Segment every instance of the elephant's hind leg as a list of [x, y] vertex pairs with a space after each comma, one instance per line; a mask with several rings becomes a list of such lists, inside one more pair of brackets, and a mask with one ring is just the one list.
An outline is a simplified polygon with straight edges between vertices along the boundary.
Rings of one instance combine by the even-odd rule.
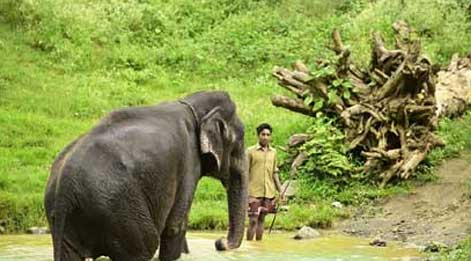
[[60, 260], [69, 261], [81, 261], [84, 259], [80, 254], [76, 252], [74, 248], [70, 246], [67, 242], [67, 240], [64, 240], [62, 244], [61, 251]]
[[128, 220], [115, 226], [112, 230], [111, 236], [107, 238], [110, 255], [109, 255], [113, 261], [124, 261], [128, 260], [145, 261], [151, 260], [155, 253], [159, 245], [159, 234], [151, 222], [141, 221], [132, 221]]

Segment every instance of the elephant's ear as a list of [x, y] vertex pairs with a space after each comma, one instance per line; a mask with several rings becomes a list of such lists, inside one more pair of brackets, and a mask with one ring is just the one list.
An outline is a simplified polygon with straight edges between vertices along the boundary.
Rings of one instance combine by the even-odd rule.
[[212, 110], [204, 117], [202, 118], [200, 126], [200, 146], [203, 160], [204, 160], [203, 164], [206, 172], [220, 171], [221, 166], [221, 162], [223, 158], [225, 137], [228, 135], [228, 130], [227, 125], [225, 121], [222, 117], [220, 111], [220, 107], [217, 107]]

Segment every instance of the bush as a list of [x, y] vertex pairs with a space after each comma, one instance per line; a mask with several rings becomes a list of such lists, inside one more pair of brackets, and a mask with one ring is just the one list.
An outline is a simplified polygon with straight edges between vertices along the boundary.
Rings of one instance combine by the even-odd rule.
[[[345, 210], [341, 210], [333, 208], [325, 202], [316, 202], [318, 203], [304, 204], [290, 204], [288, 212], [279, 212], [277, 215], [277, 219], [274, 225], [274, 229], [281, 229], [292, 230], [301, 228], [303, 226], [310, 226], [314, 228], [329, 228], [332, 226], [334, 218], [344, 218], [349, 216], [349, 213]], [[265, 226], [268, 228], [271, 224], [273, 216], [267, 216]]]
[[309, 157], [306, 163], [300, 168], [302, 172], [317, 176], [328, 175], [340, 178], [346, 175], [348, 176], [354, 174], [355, 165], [348, 155], [348, 147], [344, 140], [344, 136], [341, 130], [335, 126], [333, 120], [330, 120], [325, 117], [321, 116], [315, 118], [312, 125], [308, 128], [307, 133], [313, 137], [302, 146], [301, 151], [305, 152]]
[[431, 255], [433, 256], [432, 260], [450, 260], [463, 261], [470, 260], [471, 258], [471, 237], [470, 237], [465, 240], [462, 241], [456, 248], [449, 250], [441, 252], [439, 255]]
[[45, 211], [43, 207], [43, 194], [36, 193], [34, 194], [24, 195], [16, 193], [0, 192], [0, 225], [5, 227], [7, 232], [13, 232], [24, 231], [33, 226], [47, 226], [47, 221], [44, 215]]

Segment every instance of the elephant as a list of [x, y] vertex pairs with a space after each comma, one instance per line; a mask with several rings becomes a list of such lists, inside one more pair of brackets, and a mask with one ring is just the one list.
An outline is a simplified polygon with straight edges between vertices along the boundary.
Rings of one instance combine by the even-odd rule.
[[52, 165], [44, 198], [44, 205], [53, 240], [54, 260], [82, 260], [106, 255], [113, 260], [151, 260], [158, 248], [159, 260], [176, 260], [187, 250], [186, 233], [190, 208], [198, 181], [205, 175], [221, 181], [227, 193], [229, 223], [227, 237], [218, 239], [215, 244], [217, 250], [237, 249], [241, 244], [244, 231], [244, 221], [247, 205], [248, 176], [244, 142], [244, 125], [236, 113], [236, 106], [227, 93], [222, 91], [193, 93], [179, 100], [160, 103], [156, 105], [124, 108], [113, 111], [103, 118], [87, 133], [79, 137], [60, 152]]

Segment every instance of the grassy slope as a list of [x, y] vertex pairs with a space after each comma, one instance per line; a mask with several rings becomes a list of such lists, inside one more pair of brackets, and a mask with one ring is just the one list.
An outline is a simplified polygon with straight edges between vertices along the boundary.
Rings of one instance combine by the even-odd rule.
[[[288, 137], [291, 129], [301, 128], [306, 120], [299, 116], [273, 108], [268, 97], [273, 91], [273, 86], [256, 85], [243, 87], [237, 80], [229, 80], [219, 83], [220, 87], [213, 86], [199, 82], [199, 79], [191, 79], [180, 85], [154, 82], [143, 85], [135, 86], [119, 79], [94, 73], [66, 74], [59, 72], [52, 66], [43, 62], [46, 58], [43, 54], [35, 52], [21, 41], [21, 37], [8, 31], [7, 27], [1, 26], [1, 34], [11, 39], [4, 43], [3, 50], [14, 50], [4, 53], [5, 57], [0, 67], [3, 82], [2, 89], [0, 115], [0, 133], [2, 133], [0, 151], [2, 155], [0, 163], [0, 184], [2, 199], [2, 204], [6, 204], [3, 200], [7, 198], [17, 198], [10, 201], [18, 203], [18, 207], [29, 206], [27, 212], [33, 216], [29, 222], [13, 229], [21, 229], [36, 222], [38, 216], [42, 216], [42, 209], [38, 206], [32, 214], [30, 207], [37, 206], [41, 201], [49, 167], [55, 156], [65, 145], [80, 134], [85, 132], [103, 115], [114, 108], [126, 106], [129, 100], [148, 99], [147, 104], [157, 103], [161, 101], [176, 99], [197, 90], [218, 89], [228, 91], [237, 104], [239, 113], [247, 126], [247, 143], [254, 143], [253, 127], [263, 121], [272, 122], [277, 134], [275, 142], [279, 144]], [[206, 181], [200, 185], [207, 194], [202, 193], [201, 198], [211, 200], [224, 200], [225, 196], [221, 185], [216, 182]], [[90, 116], [86, 115], [92, 110], [97, 111]], [[30, 195], [26, 199], [24, 193]], [[283, 122], [278, 120], [284, 118]]]
[[[111, 110], [122, 106], [154, 104], [164, 100], [174, 99], [198, 90], [227, 90], [238, 104], [238, 111], [247, 128], [246, 144], [255, 143], [254, 127], [262, 121], [271, 122], [275, 129], [274, 144], [283, 145], [291, 133], [303, 130], [309, 122], [303, 117], [272, 107], [269, 100], [270, 94], [283, 92], [269, 75], [272, 65], [286, 65], [299, 58], [312, 65], [315, 57], [325, 57], [330, 30], [334, 27], [341, 28], [346, 43], [352, 45], [353, 54], [357, 61], [366, 64], [369, 54], [369, 34], [371, 29], [381, 30], [389, 40], [392, 34], [390, 24], [398, 18], [406, 19], [424, 33], [424, 47], [435, 61], [444, 62], [456, 51], [463, 52], [470, 48], [464, 44], [471, 42], [468, 25], [458, 23], [466, 18], [456, 4], [439, 1], [405, 1], [407, 6], [400, 6], [400, 1], [309, 1], [302, 0], [284, 1], [219, 1], [197, 4], [187, 0], [178, 0], [171, 4], [159, 1], [104, 1], [98, 5], [86, 0], [3, 1], [0, 5], [2, 19], [0, 25], [0, 182], [0, 222], [10, 231], [23, 231], [31, 225], [45, 224], [42, 205], [42, 198], [49, 167], [55, 156], [72, 139], [85, 132], [102, 116]], [[357, 185], [340, 192], [329, 184], [321, 184], [306, 193], [305, 200], [292, 205], [290, 212], [280, 216], [277, 227], [291, 229], [306, 223], [323, 226], [330, 223], [333, 217], [346, 214], [330, 208], [328, 202], [334, 199], [349, 203], [359, 203], [365, 198], [374, 198], [391, 192]], [[190, 228], [225, 228], [227, 224], [225, 193], [218, 181], [203, 179], [198, 188], [190, 219]]]

